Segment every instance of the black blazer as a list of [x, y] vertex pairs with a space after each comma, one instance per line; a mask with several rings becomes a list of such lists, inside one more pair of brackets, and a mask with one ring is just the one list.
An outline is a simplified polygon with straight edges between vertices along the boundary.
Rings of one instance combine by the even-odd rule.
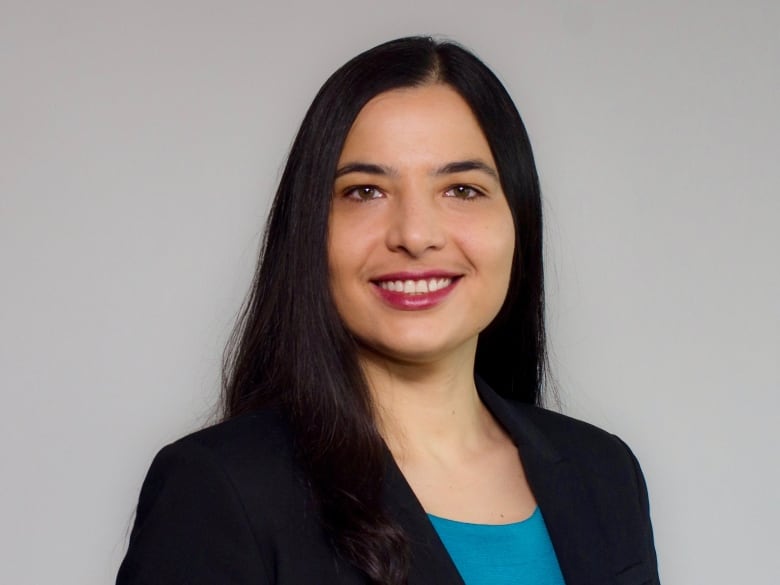
[[[270, 410], [242, 416], [195, 433], [162, 449], [153, 462], [142, 488], [128, 551], [119, 571], [116, 585], [366, 585], [360, 572], [335, 554], [319, 524], [316, 509], [292, 454], [290, 433], [278, 412]], [[659, 583], [645, 483], [636, 459], [622, 440], [590, 425], [550, 411], [507, 401], [479, 382], [480, 398], [517, 444], [525, 471], [546, 523], [567, 585], [642, 585]], [[395, 464], [391, 463], [382, 491], [386, 507], [405, 530], [411, 542], [412, 560], [409, 585], [463, 585], [462, 579], [421, 506]]]

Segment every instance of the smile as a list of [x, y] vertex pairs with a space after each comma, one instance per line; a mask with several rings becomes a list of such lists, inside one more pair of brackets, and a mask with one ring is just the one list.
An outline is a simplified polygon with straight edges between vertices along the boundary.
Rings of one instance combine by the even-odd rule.
[[443, 302], [455, 288], [461, 279], [461, 275], [451, 274], [438, 273], [410, 274], [399, 273], [385, 275], [372, 281], [374, 289], [380, 298], [388, 305], [394, 309], [409, 311], [416, 311], [434, 308]]
[[399, 280], [381, 281], [377, 284], [384, 290], [395, 292], [400, 292], [406, 294], [423, 294], [443, 289], [449, 286], [452, 282], [452, 278], [430, 278], [432, 279], [404, 280]]

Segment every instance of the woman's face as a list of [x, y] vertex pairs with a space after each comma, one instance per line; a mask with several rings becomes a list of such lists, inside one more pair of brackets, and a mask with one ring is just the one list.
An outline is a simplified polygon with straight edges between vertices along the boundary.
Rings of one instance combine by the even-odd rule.
[[477, 336], [493, 319], [503, 304], [508, 287], [514, 250], [514, 226], [488, 143], [467, 103], [449, 86], [438, 84], [390, 91], [375, 97], [362, 109], [349, 132], [339, 161], [330, 214], [328, 247], [331, 291], [338, 311], [344, 323], [365, 350], [396, 360], [421, 364], [475, 349]]

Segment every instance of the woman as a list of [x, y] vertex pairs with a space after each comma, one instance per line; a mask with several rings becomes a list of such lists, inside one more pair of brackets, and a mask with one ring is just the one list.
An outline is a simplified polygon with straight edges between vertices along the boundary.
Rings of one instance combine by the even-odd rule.
[[526, 132], [513, 103], [497, 78], [475, 57], [457, 45], [409, 37], [381, 45], [344, 64], [322, 87], [302, 123], [274, 201], [257, 275], [226, 363], [225, 421], [174, 443], [159, 452], [144, 483], [128, 552], [119, 573], [118, 584], [220, 583], [253, 584], [437, 583], [620, 584], [658, 583], [645, 486], [637, 461], [617, 437], [538, 407], [545, 369], [541, 207], [538, 181]]

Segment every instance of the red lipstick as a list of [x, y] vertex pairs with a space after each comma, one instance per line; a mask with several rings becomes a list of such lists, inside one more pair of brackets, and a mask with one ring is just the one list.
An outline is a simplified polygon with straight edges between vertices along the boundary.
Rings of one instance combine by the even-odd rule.
[[395, 309], [404, 310], [424, 310], [437, 306], [452, 292], [459, 281], [461, 275], [444, 271], [432, 271], [404, 272], [385, 274], [371, 281], [375, 290], [382, 300]]

